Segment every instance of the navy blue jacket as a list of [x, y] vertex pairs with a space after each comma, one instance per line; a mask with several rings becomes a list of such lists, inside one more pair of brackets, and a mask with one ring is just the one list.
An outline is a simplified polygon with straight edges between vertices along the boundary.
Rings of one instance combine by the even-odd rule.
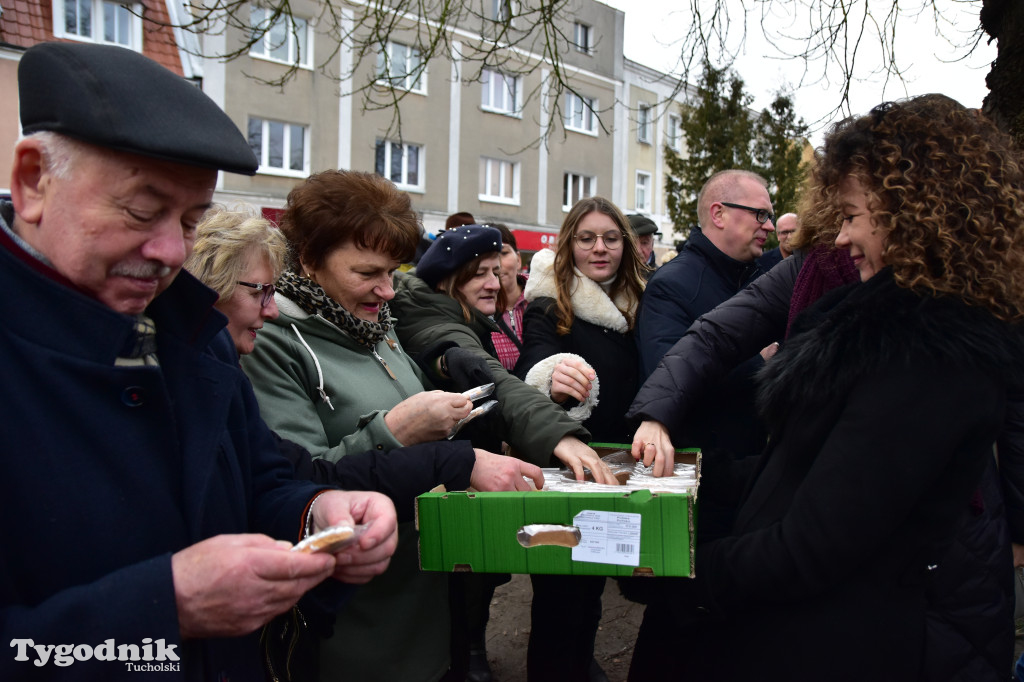
[[[0, 230], [0, 311], [6, 323], [0, 333], [0, 442], [4, 451], [0, 461], [0, 546], [0, 642], [29, 638], [37, 644], [143, 644], [143, 638], [162, 639], [181, 657], [179, 673], [163, 673], [169, 679], [256, 680], [264, 676], [256, 637], [180, 641], [170, 555], [199, 541], [220, 534], [258, 532], [295, 542], [300, 536], [306, 507], [322, 486], [294, 480], [289, 462], [277, 452], [224, 327], [225, 318], [212, 308], [216, 295], [184, 271], [146, 310], [156, 324], [159, 367], [114, 367], [115, 358], [132, 335], [134, 320], [75, 290], [66, 280], [25, 253]], [[140, 679], [120, 661], [75, 661], [67, 667], [35, 666], [32, 661], [16, 661], [14, 648], [0, 657], [0, 679]]]
[[[663, 358], [697, 319], [740, 291], [760, 273], [754, 262], [740, 262], [724, 254], [701, 231], [694, 229], [679, 256], [658, 270], [648, 284], [641, 301], [635, 335], [640, 349], [641, 375], [646, 380], [662, 362]], [[725, 450], [741, 456], [759, 453], [764, 443], [765, 431], [758, 418], [754, 404], [755, 389], [754, 376], [763, 364], [760, 355], [755, 354], [713, 385], [698, 408], [678, 420], [664, 419], [676, 446]], [[724, 533], [731, 524], [731, 511], [715, 509], [711, 501], [702, 504], [701, 534], [706, 538]], [[633, 410], [628, 417], [644, 416]]]
[[639, 308], [636, 336], [640, 352], [642, 378], [650, 376], [666, 352], [681, 338], [696, 319], [741, 290], [760, 273], [754, 262], [740, 262], [721, 252], [700, 230], [695, 228], [678, 256], [655, 272], [648, 283]]
[[776, 247], [764, 252], [760, 257], [755, 260], [761, 272], [767, 272], [784, 259], [780, 247]]

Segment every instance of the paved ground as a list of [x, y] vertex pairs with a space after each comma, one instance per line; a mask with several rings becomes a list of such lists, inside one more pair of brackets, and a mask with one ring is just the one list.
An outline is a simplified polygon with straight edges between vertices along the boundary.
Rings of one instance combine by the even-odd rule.
[[[526, 682], [525, 657], [530, 625], [530, 604], [532, 593], [529, 577], [525, 575], [513, 575], [510, 583], [497, 588], [491, 608], [491, 621], [487, 630], [488, 656], [496, 682]], [[633, 647], [643, 612], [643, 606], [628, 601], [621, 596], [614, 580], [608, 579], [603, 600], [603, 616], [596, 642], [596, 657], [608, 675], [610, 682], [625, 682]], [[1015, 659], [1024, 652], [1024, 637], [1017, 637]]]
[[[491, 619], [487, 629], [488, 656], [496, 682], [525, 682], [526, 650], [530, 626], [530, 606], [532, 593], [529, 575], [513, 575], [511, 582], [497, 588], [491, 607]], [[624, 599], [621, 595], [614, 580], [608, 579], [603, 599], [603, 615], [595, 646], [596, 656], [611, 682], [623, 682], [626, 678], [634, 644], [644, 607]]]

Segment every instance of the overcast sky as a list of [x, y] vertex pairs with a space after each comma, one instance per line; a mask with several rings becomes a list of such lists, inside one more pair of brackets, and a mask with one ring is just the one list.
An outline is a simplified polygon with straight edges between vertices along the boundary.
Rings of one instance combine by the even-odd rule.
[[[960, 0], [933, 0], [942, 11], [942, 23], [937, 27], [932, 10], [902, 16], [897, 23], [897, 59], [906, 74], [907, 82], [891, 81], [885, 87], [883, 78], [870, 73], [869, 60], [880, 52], [878, 37], [865, 36], [857, 55], [865, 66], [860, 72], [865, 81], [852, 87], [850, 106], [853, 114], [863, 113], [882, 101], [939, 91], [956, 99], [966, 106], [979, 107], [986, 93], [985, 76], [996, 53], [995, 46], [982, 41], [966, 60], [955, 61], [968, 52], [967, 48], [953, 46], [935, 33], [942, 31], [955, 42], [968, 43], [970, 34], [979, 24], [978, 18], [981, 2], [964, 2]], [[625, 12], [625, 57], [666, 72], [675, 70], [679, 49], [671, 44], [685, 34], [690, 17], [688, 0], [601, 0], [606, 4]], [[764, 38], [760, 27], [762, 2], [747, 2], [758, 14], [748, 14], [748, 35], [745, 48], [736, 67], [748, 93], [754, 96], [756, 109], [765, 108], [779, 87], [797, 85], [804, 67], [802, 60], [780, 58], [780, 53]], [[822, 61], [813, 65], [803, 87], [794, 91], [797, 113], [809, 124], [814, 124], [811, 140], [817, 145], [831, 119], [822, 120], [840, 101], [839, 83], [825, 83], [817, 79], [826, 65]], [[805, 10], [793, 20], [775, 19], [778, 31], [799, 32], [810, 20]], [[737, 3], [726, 1], [734, 13], [731, 34], [739, 35]], [[916, 9], [924, 0], [899, 0], [905, 9]], [[891, 4], [890, 0], [867, 0], [870, 7], [880, 8]], [[786, 0], [786, 6], [802, 5], [815, 0]]]

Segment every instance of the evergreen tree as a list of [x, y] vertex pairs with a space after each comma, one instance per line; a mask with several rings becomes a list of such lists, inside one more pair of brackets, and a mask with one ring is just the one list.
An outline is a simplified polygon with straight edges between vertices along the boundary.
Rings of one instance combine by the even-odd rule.
[[765, 176], [776, 213], [795, 211], [799, 193], [807, 169], [801, 158], [807, 129], [802, 119], [797, 120], [791, 96], [779, 92], [769, 108], [756, 115], [748, 108], [753, 98], [745, 93], [742, 78], [726, 69], [716, 69], [705, 61], [698, 87], [700, 98], [696, 104], [683, 110], [681, 128], [686, 141], [685, 157], [666, 146], [665, 157], [667, 167], [666, 190], [668, 210], [677, 232], [687, 237], [692, 226], [698, 224], [697, 193], [710, 176], [719, 171], [730, 169], [748, 169]]
[[668, 172], [666, 179], [666, 193], [669, 214], [677, 231], [687, 236], [691, 227], [698, 223], [696, 206], [698, 190], [710, 176], [721, 170], [736, 168], [752, 168], [753, 123], [748, 108], [753, 98], [745, 92], [742, 79], [737, 75], [724, 69], [716, 69], [705, 60], [701, 77], [697, 85], [701, 97], [696, 105], [682, 110], [681, 130], [686, 142], [685, 157], [666, 146], [665, 155]]
[[797, 118], [791, 96], [779, 92], [768, 109], [764, 109], [757, 117], [754, 136], [754, 170], [766, 178], [774, 209], [777, 215], [789, 212], [796, 212], [801, 190], [809, 167], [803, 161], [803, 151], [807, 129], [802, 119]]

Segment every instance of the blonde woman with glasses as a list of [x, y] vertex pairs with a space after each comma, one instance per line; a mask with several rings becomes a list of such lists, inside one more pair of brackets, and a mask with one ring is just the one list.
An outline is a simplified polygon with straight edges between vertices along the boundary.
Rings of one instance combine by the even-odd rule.
[[253, 207], [217, 208], [208, 212], [198, 226], [194, 250], [184, 267], [219, 295], [215, 307], [229, 318], [227, 328], [240, 356], [250, 354], [254, 349], [258, 333], [266, 321], [276, 319], [279, 313], [274, 298], [274, 283], [282, 271], [287, 249], [285, 239], [277, 228]]

